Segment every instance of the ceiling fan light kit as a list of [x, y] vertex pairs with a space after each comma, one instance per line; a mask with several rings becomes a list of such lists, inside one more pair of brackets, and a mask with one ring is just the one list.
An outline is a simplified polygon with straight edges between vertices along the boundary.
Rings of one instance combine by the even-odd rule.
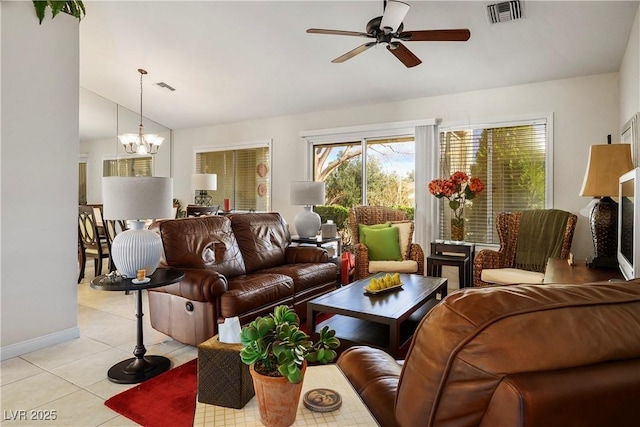
[[371, 19], [366, 26], [366, 32], [335, 30], [311, 28], [306, 31], [311, 34], [319, 34], [340, 35], [371, 38], [375, 40], [363, 44], [331, 61], [335, 63], [341, 63], [361, 53], [378, 44], [386, 45], [387, 49], [408, 68], [419, 65], [422, 61], [410, 51], [401, 41], [407, 42], [418, 41], [467, 41], [470, 37], [470, 31], [466, 29], [451, 29], [403, 31], [403, 21], [410, 7], [407, 3], [394, 0], [385, 1], [384, 12], [382, 16]]

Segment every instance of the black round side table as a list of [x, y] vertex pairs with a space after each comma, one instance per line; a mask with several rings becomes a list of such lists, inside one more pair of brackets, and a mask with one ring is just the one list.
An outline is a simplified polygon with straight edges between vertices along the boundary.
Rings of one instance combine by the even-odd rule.
[[125, 279], [115, 282], [111, 282], [108, 276], [104, 275], [96, 277], [91, 281], [90, 286], [94, 289], [108, 291], [137, 291], [137, 304], [136, 308], [137, 328], [137, 341], [133, 353], [135, 357], [120, 362], [108, 369], [108, 377], [111, 382], [122, 384], [133, 384], [142, 382], [168, 370], [171, 364], [168, 358], [156, 355], [146, 356], [146, 349], [143, 342], [142, 303], [142, 290], [159, 287], [182, 281], [184, 273], [178, 270], [168, 269], [157, 269], [149, 278], [149, 282], [141, 284], [134, 284], [131, 279]]

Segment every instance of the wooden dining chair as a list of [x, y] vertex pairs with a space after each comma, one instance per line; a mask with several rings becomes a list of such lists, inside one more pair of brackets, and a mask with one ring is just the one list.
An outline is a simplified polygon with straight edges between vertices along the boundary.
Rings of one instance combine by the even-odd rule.
[[85, 272], [85, 266], [87, 258], [94, 258], [94, 266], [95, 276], [102, 274], [102, 261], [109, 258], [109, 246], [106, 240], [103, 240], [100, 235], [93, 207], [84, 205], [79, 205], [78, 216], [79, 260], [80, 268], [78, 283], [84, 278]]
[[128, 229], [126, 221], [122, 220], [103, 220], [103, 224], [108, 248], [109, 256], [109, 270], [112, 271], [116, 270], [113, 260], [111, 256], [111, 250], [112, 244], [114, 239], [119, 233]]
[[186, 212], [187, 217], [195, 217], [212, 215], [216, 215], [219, 210], [219, 205], [213, 206], [206, 206], [192, 205], [188, 205]]

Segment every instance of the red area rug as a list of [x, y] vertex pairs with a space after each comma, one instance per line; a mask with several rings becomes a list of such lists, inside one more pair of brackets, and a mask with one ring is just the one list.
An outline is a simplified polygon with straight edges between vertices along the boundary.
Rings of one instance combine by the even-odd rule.
[[[195, 410], [197, 390], [197, 358], [170, 370], [108, 399], [105, 403], [106, 406], [139, 424], [146, 427], [192, 427]], [[332, 315], [320, 314], [317, 322], [322, 322]], [[306, 321], [300, 324], [302, 330], [306, 331]]]
[[148, 380], [105, 401], [105, 405], [115, 411], [141, 425], [147, 427], [162, 427], [166, 426], [177, 427], [189, 427], [193, 425], [193, 418], [195, 411], [197, 388], [197, 358]]

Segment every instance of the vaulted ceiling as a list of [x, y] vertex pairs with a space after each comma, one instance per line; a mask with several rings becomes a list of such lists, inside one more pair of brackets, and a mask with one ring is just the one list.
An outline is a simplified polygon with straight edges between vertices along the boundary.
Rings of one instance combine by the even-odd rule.
[[[363, 38], [305, 33], [311, 27], [365, 32], [367, 21], [383, 13], [383, 0], [373, 1], [86, 1], [87, 14], [80, 24], [80, 86], [136, 111], [139, 109], [139, 68], [146, 69], [144, 100], [145, 116], [173, 129], [196, 127], [283, 115], [446, 94], [618, 71], [636, 13], [638, 2], [608, 1], [522, 1], [523, 19], [490, 25], [486, 12], [487, 1], [428, 1], [406, 0], [412, 5], [404, 21], [405, 30], [468, 28], [472, 34], [468, 42], [406, 42], [406, 46], [422, 60], [422, 64], [408, 69], [382, 46], [377, 46], [341, 64], [333, 64], [331, 60], [369, 40]], [[163, 82], [177, 89], [171, 92], [154, 84]]]

